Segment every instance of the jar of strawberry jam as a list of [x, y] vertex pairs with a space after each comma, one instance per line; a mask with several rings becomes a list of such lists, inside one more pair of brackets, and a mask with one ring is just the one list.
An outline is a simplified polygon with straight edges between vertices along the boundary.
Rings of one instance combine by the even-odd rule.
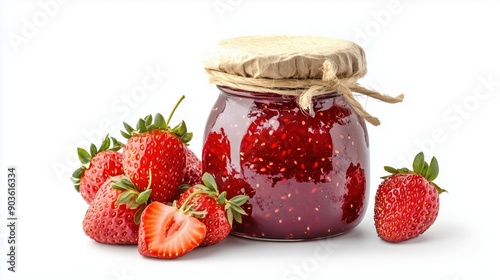
[[378, 120], [363, 109], [353, 96], [352, 91], [371, 96], [387, 102], [400, 102], [403, 96], [394, 98], [379, 94], [359, 86], [355, 81], [367, 73], [363, 49], [352, 42], [322, 37], [268, 36], [251, 36], [223, 40], [207, 58], [204, 63], [211, 82], [217, 85], [219, 94], [206, 123], [202, 156], [203, 171], [213, 174], [220, 191], [227, 191], [228, 198], [240, 194], [248, 195], [249, 199], [243, 208], [248, 215], [242, 216], [242, 223], [233, 223], [232, 234], [248, 238], [267, 240], [306, 240], [323, 238], [341, 234], [356, 227], [363, 218], [368, 203], [370, 170], [369, 153], [369, 140], [365, 120], [378, 125]]

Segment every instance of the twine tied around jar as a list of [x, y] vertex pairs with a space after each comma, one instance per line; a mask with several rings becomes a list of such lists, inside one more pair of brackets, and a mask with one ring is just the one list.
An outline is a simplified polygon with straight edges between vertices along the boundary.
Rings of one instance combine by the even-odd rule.
[[311, 110], [312, 100], [313, 96], [324, 94], [326, 92], [336, 92], [342, 94], [357, 114], [358, 114], [371, 124], [376, 126], [380, 125], [379, 119], [368, 113], [356, 99], [353, 94], [353, 91], [387, 103], [395, 103], [402, 102], [404, 98], [404, 94], [401, 94], [395, 97], [384, 95], [376, 91], [364, 87], [357, 84], [357, 78], [354, 77], [339, 79], [336, 74], [336, 69], [330, 60], [325, 60], [323, 64], [323, 76], [321, 81], [326, 82], [326, 85], [313, 86], [299, 95], [299, 104], [302, 109], [307, 110], [307, 109]]
[[297, 101], [301, 109], [306, 112], [313, 113], [312, 102], [313, 98], [324, 94], [335, 93], [341, 94], [356, 113], [373, 125], [379, 126], [380, 120], [368, 113], [357, 100], [353, 93], [354, 92], [388, 103], [397, 103], [403, 101], [403, 93], [395, 97], [388, 96], [362, 86], [358, 84], [358, 79], [364, 76], [367, 70], [364, 51], [360, 46], [352, 42], [333, 38], [304, 36], [250, 36], [222, 40], [209, 58], [204, 61], [205, 70], [208, 74], [210, 83], [221, 86], [253, 92], [278, 94], [298, 97]]
[[209, 75], [209, 81], [214, 84], [247, 91], [271, 93], [293, 96], [297, 96], [300, 108], [311, 113], [313, 97], [329, 93], [335, 92], [343, 95], [354, 111], [371, 124], [376, 126], [380, 125], [379, 119], [368, 113], [357, 100], [352, 92], [355, 92], [388, 103], [395, 103], [402, 102], [404, 98], [404, 93], [394, 97], [385, 95], [357, 84], [358, 77], [338, 78], [336, 66], [329, 60], [324, 60], [322, 69], [323, 71], [323, 76], [321, 80], [317, 79], [271, 79], [244, 77], [213, 70], [205, 69]]

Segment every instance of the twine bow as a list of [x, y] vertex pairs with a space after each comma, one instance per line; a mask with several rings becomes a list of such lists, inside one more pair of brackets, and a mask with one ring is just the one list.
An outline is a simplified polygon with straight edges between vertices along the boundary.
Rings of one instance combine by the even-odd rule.
[[356, 99], [353, 94], [353, 91], [382, 101], [388, 103], [395, 103], [402, 102], [404, 98], [403, 94], [393, 97], [368, 89], [357, 84], [357, 77], [352, 77], [339, 79], [337, 76], [337, 69], [333, 63], [329, 60], [325, 60], [323, 64], [323, 72], [322, 81], [326, 83], [326, 84], [314, 86], [303, 92], [299, 97], [299, 104], [303, 110], [310, 110], [312, 105], [312, 97], [323, 94], [326, 92], [336, 92], [342, 94], [355, 111], [358, 114], [371, 124], [377, 126], [380, 124], [379, 119], [373, 116], [366, 111]]

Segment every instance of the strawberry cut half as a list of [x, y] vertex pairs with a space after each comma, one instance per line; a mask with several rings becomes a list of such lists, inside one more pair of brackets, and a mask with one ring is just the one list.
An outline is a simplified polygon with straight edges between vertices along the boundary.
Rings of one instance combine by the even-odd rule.
[[206, 226], [200, 221], [175, 207], [158, 202], [152, 202], [146, 208], [142, 214], [139, 229], [139, 235], [138, 250], [141, 255], [148, 257], [171, 259], [177, 258], [184, 255], [200, 245], [204, 239], [206, 234]]

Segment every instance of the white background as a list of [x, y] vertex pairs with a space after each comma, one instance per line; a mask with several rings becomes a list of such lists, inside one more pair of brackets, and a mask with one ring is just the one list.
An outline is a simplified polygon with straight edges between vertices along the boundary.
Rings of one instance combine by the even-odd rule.
[[[200, 276], [205, 273], [245, 279], [421, 279], [459, 280], [468, 279], [499, 279], [498, 200], [499, 116], [496, 112], [500, 104], [500, 46], [498, 35], [500, 5], [493, 1], [418, 1], [400, 0], [360, 1], [261, 1], [236, 0], [174, 1], [0, 1], [0, 189], [1, 209], [0, 244], [0, 279], [74, 279], [121, 280]], [[217, 95], [215, 87], [209, 84], [201, 63], [201, 54], [222, 38], [259, 34], [321, 35], [353, 40], [365, 48], [369, 69], [364, 83], [391, 95], [405, 93], [404, 103], [391, 105], [372, 100], [361, 99], [362, 104], [383, 123], [377, 127], [369, 126], [371, 150], [371, 198], [367, 213], [361, 224], [348, 234], [319, 242], [283, 243], [260, 242], [231, 237], [219, 245], [198, 249], [177, 260], [157, 260], [141, 257], [134, 246], [104, 246], [96, 243], [83, 234], [81, 223], [87, 206], [72, 186], [69, 176], [76, 167], [76, 147], [97, 142], [108, 132], [119, 137], [122, 121], [134, 123], [137, 118], [158, 112], [167, 114], [181, 94], [187, 95], [174, 117], [174, 123], [184, 119], [195, 135], [190, 147], [200, 156], [205, 120]], [[450, 192], [441, 195], [441, 209], [437, 222], [423, 235], [406, 243], [390, 244], [378, 239], [373, 224], [373, 197], [385, 165], [406, 166], [418, 150], [437, 157], [441, 168], [437, 183]], [[18, 230], [16, 236], [18, 244], [16, 273], [7, 271], [6, 180], [8, 166], [16, 166], [18, 173]], [[147, 90], [140, 87], [152, 72], [156, 72], [156, 83]]]

